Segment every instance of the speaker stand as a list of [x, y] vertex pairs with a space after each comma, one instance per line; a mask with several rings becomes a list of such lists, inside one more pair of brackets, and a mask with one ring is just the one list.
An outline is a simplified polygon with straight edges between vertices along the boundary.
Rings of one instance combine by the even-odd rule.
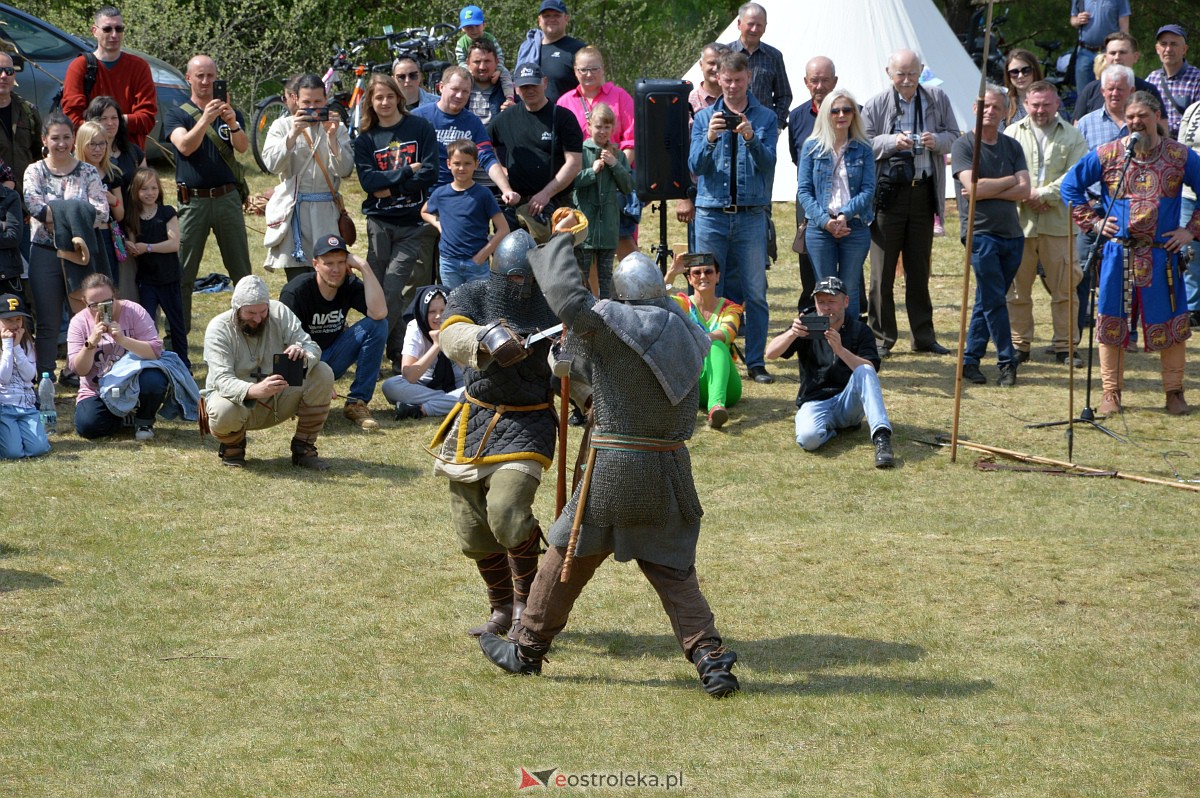
[[667, 242], [667, 207], [668, 201], [664, 199], [657, 202], [657, 208], [659, 215], [659, 243], [651, 246], [651, 250], [655, 255], [655, 261], [665, 279], [666, 273], [671, 264], [674, 254], [670, 249]]

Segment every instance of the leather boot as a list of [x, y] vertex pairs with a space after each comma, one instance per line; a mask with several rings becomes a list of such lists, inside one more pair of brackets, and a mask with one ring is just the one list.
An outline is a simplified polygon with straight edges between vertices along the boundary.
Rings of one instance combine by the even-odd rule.
[[1183, 385], [1186, 360], [1185, 343], [1179, 342], [1160, 352], [1161, 361], [1162, 383], [1166, 396], [1166, 410], [1168, 414], [1177, 416], [1189, 414], [1190, 409], [1184, 398]]
[[1122, 400], [1124, 357], [1124, 348], [1118, 345], [1100, 344], [1098, 347], [1099, 351], [1102, 397], [1100, 404], [1096, 411], [1098, 416], [1105, 417], [1117, 414], [1122, 412]]
[[740, 684], [736, 676], [730, 671], [737, 660], [737, 653], [717, 643], [703, 643], [693, 651], [693, 659], [704, 690], [715, 698], [723, 698], [740, 690]]
[[330, 469], [330, 464], [319, 456], [318, 451], [314, 443], [293, 437], [290, 447], [291, 451], [291, 461], [294, 466], [321, 471]]
[[528, 540], [516, 547], [508, 549], [508, 566], [512, 574], [513, 592], [512, 617], [512, 627], [509, 633], [509, 640], [516, 643], [521, 616], [526, 606], [529, 594], [538, 570], [538, 558], [541, 553], [538, 543], [542, 535], [540, 526], [536, 525]]
[[235, 468], [245, 468], [246, 438], [244, 432], [240, 437], [233, 441], [220, 443], [218, 454], [222, 465]]
[[1185, 399], [1183, 390], [1173, 390], [1166, 393], [1166, 410], [1168, 414], [1176, 416], [1186, 415], [1191, 411]]
[[475, 562], [485, 584], [491, 615], [485, 624], [469, 629], [468, 634], [478, 637], [486, 633], [503, 634], [510, 628], [513, 620], [513, 591], [509, 568], [508, 560], [505, 554], [495, 553]]
[[546, 650], [516, 643], [489, 633], [485, 633], [478, 638], [480, 646], [486, 657], [496, 665], [509, 673], [523, 675], [540, 675]]

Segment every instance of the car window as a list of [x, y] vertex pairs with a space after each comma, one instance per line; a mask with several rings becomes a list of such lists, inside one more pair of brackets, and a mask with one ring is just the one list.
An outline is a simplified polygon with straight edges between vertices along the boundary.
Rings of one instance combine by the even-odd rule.
[[19, 52], [36, 61], [45, 60], [64, 60], [76, 57], [80, 52], [79, 46], [38, 25], [0, 10], [0, 36], [15, 43]]

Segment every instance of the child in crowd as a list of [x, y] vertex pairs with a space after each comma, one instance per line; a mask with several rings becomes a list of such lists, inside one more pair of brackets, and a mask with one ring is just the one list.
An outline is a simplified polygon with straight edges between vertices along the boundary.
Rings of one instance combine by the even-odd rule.
[[473, 41], [482, 38], [491, 42], [496, 48], [497, 70], [504, 97], [514, 97], [514, 89], [511, 74], [504, 64], [504, 55], [500, 44], [493, 34], [485, 32], [486, 25], [482, 8], [470, 4], [461, 9], [459, 15], [460, 27], [464, 35], [457, 40], [455, 47], [455, 58], [459, 66], [467, 67], [470, 46]]
[[2, 294], [0, 298], [0, 396], [0, 459], [16, 459], [43, 455], [50, 450], [50, 444], [38, 409], [35, 387], [37, 368], [32, 339], [26, 327], [26, 320], [31, 320], [20, 297], [14, 294]]
[[126, 219], [130, 253], [137, 257], [137, 284], [140, 304], [153, 319], [161, 306], [169, 326], [172, 348], [191, 372], [182, 299], [182, 270], [178, 254], [180, 243], [179, 221], [175, 207], [162, 204], [162, 193], [158, 175], [154, 168], [142, 167], [137, 170], [132, 181], [129, 213]]
[[[582, 168], [574, 183], [574, 205], [588, 220], [588, 233], [584, 243], [574, 249], [584, 281], [598, 298], [605, 299], [610, 296], [614, 254], [617, 246], [621, 211], [624, 201], [621, 192], [630, 193], [634, 187], [632, 173], [625, 155], [610, 141], [615, 121], [613, 110], [606, 103], [598, 102], [592, 107], [588, 120], [588, 138], [583, 143]], [[594, 264], [596, 281], [590, 280]]]
[[109, 206], [109, 220], [97, 223], [96, 237], [101, 251], [95, 254], [94, 270], [114, 276], [119, 270], [113, 267], [117, 262], [111, 223], [123, 220], [123, 211], [120, 186], [122, 172], [111, 159], [111, 145], [107, 134], [98, 122], [88, 121], [79, 125], [75, 140], [75, 155], [77, 159], [96, 168], [104, 185], [106, 198]]
[[[435, 189], [421, 210], [422, 218], [437, 229], [441, 236], [439, 246], [442, 282], [451, 289], [469, 281], [486, 279], [488, 272], [488, 260], [501, 241], [509, 233], [509, 226], [491, 191], [475, 182], [473, 176], [478, 160], [477, 146], [469, 139], [458, 139], [447, 145], [447, 161], [452, 177], [452, 182]], [[488, 239], [488, 223], [493, 225], [496, 234]]]
[[450, 289], [441, 284], [419, 288], [413, 303], [406, 312], [406, 317], [411, 317], [404, 337], [401, 374], [383, 381], [382, 390], [385, 398], [396, 407], [396, 420], [416, 419], [428, 416], [440, 417], [446, 415], [463, 399], [463, 370], [440, 350], [440, 328]]

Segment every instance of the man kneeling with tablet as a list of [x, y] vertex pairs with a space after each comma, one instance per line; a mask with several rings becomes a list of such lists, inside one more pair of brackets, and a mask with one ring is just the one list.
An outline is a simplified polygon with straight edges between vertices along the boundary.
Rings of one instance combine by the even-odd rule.
[[270, 299], [266, 283], [255, 274], [240, 279], [232, 295], [231, 309], [214, 317], [206, 330], [203, 353], [208, 369], [204, 400], [210, 430], [220, 443], [219, 455], [223, 466], [242, 467], [245, 463], [246, 431], [266, 428], [296, 417], [296, 428], [291, 444], [292, 465], [319, 470], [328, 469], [328, 463], [319, 457], [315, 443], [329, 413], [334, 380], [330, 365], [321, 362], [321, 351], [286, 304]]
[[796, 442], [807, 451], [815, 451], [839, 432], [857, 429], [865, 417], [869, 422], [876, 468], [891, 468], [894, 464], [891, 442], [892, 431], [884, 405], [877, 373], [880, 361], [873, 334], [867, 325], [846, 316], [849, 299], [842, 280], [828, 276], [817, 283], [813, 293], [815, 308], [802, 308], [788, 330], [772, 338], [764, 352], [768, 359], [797, 355], [802, 383], [795, 403], [799, 408], [795, 418]]

